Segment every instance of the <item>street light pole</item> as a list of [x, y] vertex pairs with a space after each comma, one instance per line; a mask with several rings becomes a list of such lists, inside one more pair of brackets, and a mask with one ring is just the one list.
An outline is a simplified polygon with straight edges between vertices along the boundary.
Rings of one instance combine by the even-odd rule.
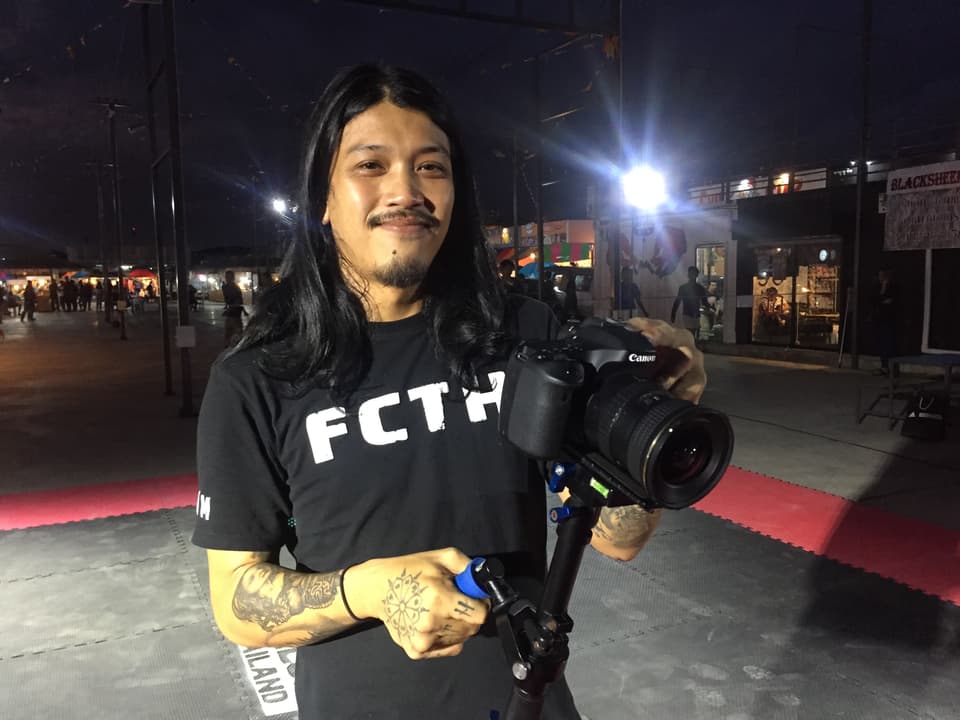
[[515, 130], [513, 135], [512, 174], [512, 193], [513, 215], [512, 219], [513, 223], [513, 246], [514, 250], [513, 257], [515, 270], [519, 280], [520, 240], [519, 213], [519, 151], [517, 134]]
[[869, 119], [870, 83], [870, 64], [872, 21], [872, 0], [863, 0], [861, 48], [861, 65], [862, 101], [859, 155], [857, 165], [856, 210], [853, 251], [853, 287], [847, 301], [853, 304], [851, 335], [851, 364], [853, 369], [859, 369], [859, 323], [860, 267], [863, 215], [863, 194], [867, 179], [867, 159], [869, 144], [870, 123]]
[[120, 183], [118, 159], [118, 151], [116, 133], [116, 104], [112, 104], [109, 108], [108, 112], [113, 171], [113, 187], [117, 251], [118, 307], [120, 319], [120, 338], [123, 342], [127, 340], [125, 320], [127, 301], [126, 289], [124, 283], [122, 264], [123, 260], [123, 245], [122, 214], [120, 194]]
[[251, 284], [251, 298], [255, 303], [258, 286], [260, 261], [257, 241], [258, 203], [259, 194], [257, 191], [256, 182], [257, 178], [255, 175], [253, 179], [252, 206], [252, 250], [254, 258], [255, 271], [253, 281]]
[[[116, 115], [118, 110], [129, 107], [126, 103], [116, 99], [98, 98], [93, 102], [106, 108], [108, 120], [108, 133], [112, 162], [112, 187], [118, 274], [118, 307], [120, 319], [120, 340], [127, 341], [124, 307], [126, 303], [126, 296], [123, 283], [122, 260], [123, 239], [122, 230], [122, 206], [120, 194], [120, 179], [118, 153], [118, 143], [116, 135]], [[109, 281], [106, 265], [103, 269], [104, 275], [104, 290], [107, 307], [110, 303]], [[109, 320], [112, 316], [109, 309], [105, 314], [105, 319]]]
[[[617, 7], [617, 82], [618, 86], [617, 115], [617, 125], [618, 161], [621, 172], [626, 166], [626, 147], [624, 135], [624, 62], [623, 23], [623, 0], [618, 0]], [[611, 265], [614, 309], [619, 311], [622, 306], [621, 267], [623, 249], [622, 244], [623, 213], [622, 209], [623, 197], [620, 187], [621, 181], [618, 177], [615, 181], [615, 192], [613, 204], [615, 211], [614, 233], [615, 241], [613, 245], [614, 255]], [[632, 234], [632, 212], [629, 230]], [[629, 244], [632, 239], [628, 236], [626, 240]]]
[[103, 277], [101, 284], [100, 297], [104, 299], [103, 305], [104, 313], [104, 323], [109, 324], [112, 320], [112, 312], [110, 303], [106, 300], [107, 296], [107, 269], [108, 265], [105, 252], [105, 213], [102, 180], [102, 162], [98, 160], [95, 165], [97, 188], [97, 201], [99, 248], [99, 252]]
[[194, 416], [192, 372], [189, 349], [195, 344], [195, 336], [186, 330], [191, 324], [188, 286], [189, 282], [189, 252], [186, 239], [185, 208], [181, 148], [180, 109], [180, 95], [176, 45], [175, 0], [163, 0], [164, 71], [169, 111], [170, 159], [176, 267], [178, 295], [178, 320], [181, 332], [191, 338], [192, 342], [184, 342], [180, 348], [181, 364], [181, 417]]

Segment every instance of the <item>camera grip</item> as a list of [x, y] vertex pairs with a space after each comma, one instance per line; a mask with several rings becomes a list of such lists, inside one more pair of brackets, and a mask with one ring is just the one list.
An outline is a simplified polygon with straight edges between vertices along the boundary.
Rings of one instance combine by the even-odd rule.
[[472, 559], [466, 569], [454, 577], [454, 581], [458, 588], [463, 594], [475, 599], [487, 599], [489, 596], [487, 592], [479, 586], [474, 575], [474, 569], [485, 563], [485, 558], [478, 557]]

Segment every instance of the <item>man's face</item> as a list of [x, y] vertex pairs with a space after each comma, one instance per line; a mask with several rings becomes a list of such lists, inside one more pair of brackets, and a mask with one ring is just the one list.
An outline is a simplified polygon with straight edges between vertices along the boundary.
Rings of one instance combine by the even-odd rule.
[[345, 126], [330, 175], [330, 189], [322, 222], [330, 224], [341, 256], [361, 279], [376, 287], [415, 288], [422, 282], [449, 229], [454, 200], [454, 189], [449, 139], [424, 113], [400, 108], [385, 100], [356, 116]]

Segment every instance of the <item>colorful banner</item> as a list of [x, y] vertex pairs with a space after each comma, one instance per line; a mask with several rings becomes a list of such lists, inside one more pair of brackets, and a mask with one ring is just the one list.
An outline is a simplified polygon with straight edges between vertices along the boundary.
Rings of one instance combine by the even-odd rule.
[[889, 174], [887, 181], [887, 207], [884, 243], [884, 250], [907, 250], [941, 248], [960, 248], [960, 160], [897, 170]]
[[587, 261], [591, 259], [592, 244], [586, 244], [556, 243], [549, 246], [550, 261], [555, 263], [562, 262], [576, 262]]

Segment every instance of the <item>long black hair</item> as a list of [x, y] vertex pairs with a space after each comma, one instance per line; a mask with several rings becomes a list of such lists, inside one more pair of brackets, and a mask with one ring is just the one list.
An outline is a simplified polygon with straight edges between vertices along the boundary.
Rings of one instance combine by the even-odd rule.
[[247, 348], [263, 348], [257, 363], [267, 372], [303, 388], [317, 385], [329, 388], [337, 400], [346, 403], [369, 370], [372, 352], [362, 299], [344, 279], [332, 230], [321, 222], [329, 191], [330, 174], [345, 125], [356, 116], [382, 101], [426, 114], [446, 135], [450, 143], [455, 198], [449, 231], [419, 289], [437, 352], [449, 362], [452, 375], [464, 388], [477, 389], [478, 368], [502, 353], [508, 344], [503, 322], [505, 302], [483, 234], [472, 174], [448, 103], [427, 80], [408, 70], [385, 65], [362, 65], [340, 71], [328, 85], [311, 115], [301, 168], [298, 230], [281, 264], [279, 283], [261, 295], [251, 320], [234, 352]]

